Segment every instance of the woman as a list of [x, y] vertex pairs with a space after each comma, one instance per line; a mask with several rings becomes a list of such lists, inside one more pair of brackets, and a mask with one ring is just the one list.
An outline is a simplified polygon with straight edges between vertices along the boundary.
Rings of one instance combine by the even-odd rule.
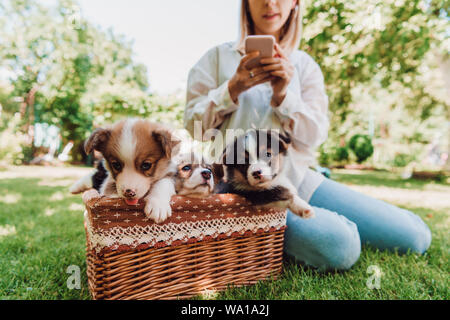
[[[307, 168], [314, 160], [314, 149], [326, 140], [329, 123], [327, 115], [328, 101], [320, 68], [308, 54], [298, 49], [301, 36], [301, 14], [298, 0], [242, 0], [240, 21], [241, 33], [237, 43], [226, 43], [210, 49], [190, 71], [188, 80], [187, 101], [184, 119], [186, 128], [192, 134], [199, 123], [204, 131], [214, 128], [223, 133], [228, 129], [270, 128], [284, 130], [293, 137], [293, 146], [288, 163], [290, 180], [298, 187], [299, 195], [314, 207], [316, 218], [304, 220], [288, 211], [285, 241], [285, 253], [299, 261], [322, 270], [331, 269], [344, 270], [350, 268], [359, 258], [362, 243], [371, 245], [377, 248], [422, 253], [426, 251], [431, 241], [431, 231], [419, 217], [408, 211], [358, 193]], [[244, 53], [244, 40], [247, 35], [272, 35], [276, 38], [275, 57], [261, 59], [261, 65], [249, 71], [246, 67], [247, 62], [257, 56], [258, 52]]]

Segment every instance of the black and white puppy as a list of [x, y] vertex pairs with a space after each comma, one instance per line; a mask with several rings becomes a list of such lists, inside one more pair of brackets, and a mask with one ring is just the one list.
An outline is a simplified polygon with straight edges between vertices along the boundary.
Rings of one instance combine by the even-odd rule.
[[245, 134], [238, 137], [231, 143], [225, 147], [220, 164], [214, 166], [215, 174], [224, 178], [216, 187], [216, 193], [236, 193], [246, 198], [254, 205], [266, 207], [276, 207], [287, 208], [297, 215], [304, 218], [310, 218], [314, 216], [314, 211], [310, 205], [299, 197], [295, 188], [286, 176], [286, 170], [285, 161], [291, 141], [289, 137], [279, 133], [275, 130], [252, 130]]

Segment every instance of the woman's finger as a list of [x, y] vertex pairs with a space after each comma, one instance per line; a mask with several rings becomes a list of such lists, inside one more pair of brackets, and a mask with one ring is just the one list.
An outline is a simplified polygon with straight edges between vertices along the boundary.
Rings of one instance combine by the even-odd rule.
[[267, 72], [269, 71], [282, 70], [283, 70], [283, 64], [279, 63], [277, 64], [271, 64], [263, 67], [263, 70]]
[[275, 50], [277, 54], [281, 56], [281, 58], [286, 59], [287, 59], [286, 55], [284, 53], [281, 47], [278, 43], [275, 43]]
[[255, 86], [260, 84], [271, 80], [272, 78], [273, 77], [269, 74], [267, 74], [267, 75], [257, 81], [254, 82], [253, 81], [251, 86]]
[[281, 77], [279, 78], [287, 79], [288, 77], [286, 72], [284, 71], [272, 71], [270, 74], [274, 76]]
[[264, 67], [260, 66], [256, 67], [253, 67], [255, 68], [249, 70], [249, 74], [250, 72], [254, 75], [257, 75], [261, 73], [265, 72]]
[[270, 73], [268, 72], [263, 72], [250, 78], [249, 79], [249, 84], [252, 85], [253, 85], [253, 83], [260, 81], [262, 79], [267, 78], [265, 77], [270, 77]]
[[260, 60], [260, 63], [264, 65], [277, 63], [281, 63], [281, 58], [276, 58], [272, 57], [274, 58], [264, 58]]
[[254, 51], [247, 54], [242, 58], [239, 66], [241, 69], [246, 67], [247, 63], [251, 60], [259, 56], [259, 51]]

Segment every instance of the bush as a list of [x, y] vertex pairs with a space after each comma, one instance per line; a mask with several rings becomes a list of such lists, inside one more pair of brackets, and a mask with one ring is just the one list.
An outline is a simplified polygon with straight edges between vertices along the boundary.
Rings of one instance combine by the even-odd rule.
[[13, 118], [7, 121], [7, 125], [0, 133], [0, 162], [7, 164], [12, 164], [19, 165], [30, 160], [31, 154], [31, 149], [28, 142], [28, 137], [17, 129], [20, 121], [20, 116], [17, 112], [13, 117]]
[[326, 149], [325, 150], [324, 144], [320, 146], [319, 151], [318, 161], [319, 165], [324, 166], [326, 166], [325, 167], [330, 165], [330, 155]]
[[347, 147], [339, 147], [335, 149], [333, 156], [333, 160], [339, 162], [347, 162], [349, 159], [349, 152]]
[[367, 159], [372, 155], [374, 150], [370, 136], [366, 135], [359, 134], [355, 134], [350, 140], [349, 143], [349, 147], [354, 153], [357, 158], [357, 162], [360, 163], [364, 162]]
[[392, 161], [392, 165], [396, 167], [405, 167], [410, 163], [415, 160], [415, 157], [416, 156], [403, 153], [397, 153]]

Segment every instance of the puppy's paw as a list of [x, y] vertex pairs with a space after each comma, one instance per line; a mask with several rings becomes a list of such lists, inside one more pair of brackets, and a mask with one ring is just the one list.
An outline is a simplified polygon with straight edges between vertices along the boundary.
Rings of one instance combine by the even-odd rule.
[[79, 186], [78, 184], [74, 184], [69, 188], [69, 192], [72, 194], [78, 194], [82, 192], [83, 191]]
[[315, 217], [315, 213], [313, 208], [312, 207], [308, 205], [309, 208], [304, 209], [301, 216], [302, 217], [306, 219], [313, 218]]
[[70, 186], [69, 191], [72, 194], [78, 194], [83, 192], [91, 188], [93, 188], [92, 187], [84, 183], [85, 182], [81, 180], [79, 181]]
[[89, 189], [83, 193], [82, 198], [83, 202], [86, 203], [90, 200], [92, 199], [101, 197], [97, 190], [93, 189]]
[[172, 210], [170, 204], [170, 202], [159, 200], [161, 199], [155, 198], [151, 198], [146, 200], [146, 204], [144, 210], [146, 216], [157, 223], [161, 223], [163, 222], [172, 215]]
[[294, 196], [292, 200], [291, 204], [289, 208], [293, 213], [301, 217], [306, 219], [313, 218], [315, 215], [313, 208], [306, 202], [299, 197], [298, 196]]
[[83, 177], [77, 181], [69, 188], [69, 192], [73, 194], [78, 194], [90, 189], [93, 188], [92, 181], [92, 174], [90, 174]]

